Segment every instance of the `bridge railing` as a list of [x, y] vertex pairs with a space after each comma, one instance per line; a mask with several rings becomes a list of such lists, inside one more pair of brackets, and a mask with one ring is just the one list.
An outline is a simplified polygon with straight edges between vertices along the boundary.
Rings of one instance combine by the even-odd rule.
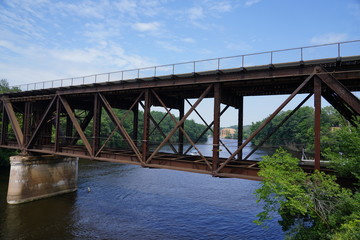
[[156, 77], [189, 73], [196, 73], [214, 70], [223, 70], [235, 68], [276, 64], [280, 63], [295, 62], [331, 58], [338, 58], [357, 55], [360, 55], [360, 40], [349, 41], [316, 45], [278, 50], [254, 53], [225, 57], [183, 62], [149, 67], [132, 69], [91, 75], [79, 77], [52, 80], [40, 82], [17, 85], [16, 87], [21, 91], [25, 91], [45, 89], [71, 86], [105, 82]]

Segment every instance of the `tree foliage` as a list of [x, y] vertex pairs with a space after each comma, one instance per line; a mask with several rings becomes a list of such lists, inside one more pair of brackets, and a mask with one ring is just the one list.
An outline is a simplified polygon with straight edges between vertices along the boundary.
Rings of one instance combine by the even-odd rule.
[[[314, 109], [311, 107], [301, 107], [268, 139], [266, 143], [271, 146], [282, 146], [296, 150], [300, 150], [304, 147], [309, 150], [313, 150], [314, 128]], [[321, 117], [321, 135], [322, 147], [327, 147], [331, 142], [331, 127], [344, 125], [344, 122], [340, 114], [331, 106], [322, 108]], [[256, 146], [279, 124], [291, 113], [291, 110], [280, 112], [252, 141]], [[254, 132], [266, 119], [252, 124], [251, 127], [251, 132]]]
[[331, 162], [331, 166], [338, 171], [339, 176], [346, 176], [355, 178], [360, 179], [360, 124], [359, 126], [360, 121], [358, 121], [357, 127], [351, 126], [346, 126], [341, 128], [336, 131], [332, 132], [332, 140], [328, 147], [325, 151], [324, 156]]
[[[271, 218], [273, 213], [278, 213], [281, 217], [279, 223], [285, 232], [288, 239], [360, 239], [360, 192], [344, 188], [337, 184], [335, 176], [316, 171], [311, 174], [305, 173], [298, 165], [299, 160], [293, 157], [283, 149], [278, 149], [274, 155], [264, 157], [263, 161], [259, 163], [261, 169], [259, 175], [264, 178], [259, 189], [257, 189], [256, 194], [259, 202], [264, 202], [263, 210], [258, 216], [257, 224], [262, 224], [267, 220]], [[350, 137], [346, 146], [360, 146], [359, 135], [354, 131], [350, 133], [355, 136]], [[347, 174], [353, 174], [352, 169], [357, 167], [351, 164], [346, 164], [341, 166], [341, 170], [347, 168]], [[353, 152], [347, 155], [342, 155], [342, 161], [348, 162], [348, 157], [352, 159], [355, 153]], [[343, 133], [338, 131], [340, 143]], [[329, 150], [329, 154], [337, 155]]]

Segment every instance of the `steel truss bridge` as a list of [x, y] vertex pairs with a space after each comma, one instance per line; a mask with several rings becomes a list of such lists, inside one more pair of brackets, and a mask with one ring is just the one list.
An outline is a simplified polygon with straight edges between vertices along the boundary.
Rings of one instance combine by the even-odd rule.
[[[320, 127], [321, 97], [325, 99], [333, 106], [349, 121], [353, 123], [355, 117], [360, 116], [360, 101], [351, 91], [360, 91], [360, 41], [346, 42], [283, 50], [167, 65], [94, 75], [78, 78], [63, 79], [19, 86], [24, 91], [4, 93], [0, 95], [0, 114], [1, 120], [0, 147], [20, 150], [22, 154], [36, 155], [52, 154], [139, 165], [143, 167], [171, 169], [209, 174], [220, 177], [232, 177], [259, 180], [257, 161], [249, 160], [253, 152], [244, 157], [242, 153], [245, 146], [298, 94], [305, 94], [304, 100], [277, 126], [273, 130], [272, 134], [285, 123], [310, 97], [314, 95], [314, 130], [315, 162], [314, 167], [303, 167], [307, 170], [319, 169], [326, 170], [320, 163]], [[244, 141], [242, 140], [244, 97], [287, 94], [287, 99], [269, 116], [265, 122]], [[191, 114], [198, 114], [208, 128], [197, 139], [211, 130], [213, 134], [212, 156], [204, 156], [184, 128], [184, 122]], [[219, 137], [221, 117], [229, 107], [237, 108], [238, 130], [238, 142], [236, 151], [230, 151]], [[164, 133], [161, 127], [162, 120], [158, 123], [151, 114], [151, 107], [160, 107], [175, 123], [171, 131]], [[328, 58], [306, 59], [304, 55], [305, 50], [332, 47], [336, 52]], [[205, 98], [212, 98], [212, 105], [207, 107], [214, 113], [212, 119], [206, 121], [196, 109]], [[295, 51], [299, 55], [296, 61], [275, 62], [276, 55]], [[245, 61], [255, 56], [267, 57], [267, 64], [247, 65]], [[150, 136], [155, 131], [159, 131], [164, 140], [152, 146], [149, 141]], [[101, 122], [104, 116], [112, 121], [113, 128], [104, 136], [106, 126]], [[341, 53], [344, 47], [351, 44], [358, 44], [357, 48], [345, 56]], [[240, 60], [235, 68], [224, 68], [224, 62], [230, 60]], [[118, 147], [108, 144], [118, 135], [125, 143]], [[218, 155], [221, 145], [225, 147], [230, 156], [224, 159]], [[185, 142], [198, 151], [196, 156], [189, 154], [189, 148], [185, 149]], [[187, 72], [176, 72], [183, 65], [191, 66], [192, 70]], [[201, 71], [201, 66], [215, 64], [212, 70]], [[130, 121], [133, 125], [131, 130], [124, 128], [124, 121]], [[173, 153], [163, 152], [162, 148], [166, 145], [171, 147]], [[124, 112], [121, 118], [118, 113], [119, 108]], [[143, 117], [141, 125], [139, 119], [140, 111]], [[189, 109], [185, 110], [185, 103], [189, 103]], [[134, 77], [125, 77], [130, 72]], [[269, 138], [271, 134], [266, 136], [262, 143]]]

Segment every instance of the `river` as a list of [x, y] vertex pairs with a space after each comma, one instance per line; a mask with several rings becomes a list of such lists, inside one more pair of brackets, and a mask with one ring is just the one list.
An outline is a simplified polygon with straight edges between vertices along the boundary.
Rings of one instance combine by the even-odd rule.
[[[260, 182], [237, 179], [215, 178], [208, 175], [170, 170], [142, 168], [138, 166], [104, 162], [99, 162], [81, 159], [79, 165], [78, 191], [73, 193], [58, 196], [18, 205], [7, 205], [6, 197], [9, 169], [2, 169], [0, 173], [0, 239], [70, 239], [199, 239], [283, 239], [281, 228], [277, 223], [278, 215], [268, 223], [268, 228], [264, 228], [253, 223], [258, 213], [262, 210], [262, 205], [256, 203], [256, 197], [253, 193], [259, 186]], [[258, 156], [268, 154], [266, 149], [259, 149]], [[250, 151], [252, 147], [247, 147], [244, 152]]]

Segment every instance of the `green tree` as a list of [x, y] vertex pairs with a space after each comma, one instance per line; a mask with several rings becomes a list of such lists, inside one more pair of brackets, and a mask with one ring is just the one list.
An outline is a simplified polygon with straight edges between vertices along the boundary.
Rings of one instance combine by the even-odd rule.
[[[338, 186], [335, 176], [316, 171], [311, 174], [305, 173], [298, 165], [298, 159], [294, 158], [288, 153], [281, 149], [272, 156], [264, 157], [263, 161], [259, 163], [261, 169], [258, 174], [264, 178], [259, 189], [255, 192], [259, 201], [264, 203], [263, 211], [258, 216], [257, 224], [263, 224], [266, 220], [270, 218], [273, 212], [277, 212], [282, 218], [279, 222], [286, 234], [288, 239], [360, 239], [360, 193], [356, 188], [355, 191]], [[344, 128], [334, 132], [336, 136], [337, 142], [332, 149], [328, 149], [326, 154], [333, 163], [332, 165], [339, 174], [350, 177], [355, 177], [359, 180], [359, 157], [360, 136], [359, 128]]]
[[333, 141], [332, 142], [325, 151], [324, 155], [327, 160], [330, 160], [331, 166], [335, 169], [340, 176], [345, 176], [360, 179], [360, 127], [357, 123], [357, 127], [351, 126], [346, 126], [342, 127], [338, 130], [332, 132]]
[[[266, 144], [277, 147], [282, 146], [295, 150], [301, 150], [304, 146], [309, 151], [313, 151], [314, 127], [314, 109], [311, 107], [302, 107], [284, 123], [267, 141]], [[321, 117], [321, 140], [322, 150], [334, 144], [332, 129], [332, 127], [338, 127], [345, 126], [347, 123], [339, 113], [331, 106], [322, 108]], [[292, 110], [280, 112], [252, 141], [255, 145], [258, 145]], [[251, 132], [254, 131], [267, 119], [251, 124]]]

